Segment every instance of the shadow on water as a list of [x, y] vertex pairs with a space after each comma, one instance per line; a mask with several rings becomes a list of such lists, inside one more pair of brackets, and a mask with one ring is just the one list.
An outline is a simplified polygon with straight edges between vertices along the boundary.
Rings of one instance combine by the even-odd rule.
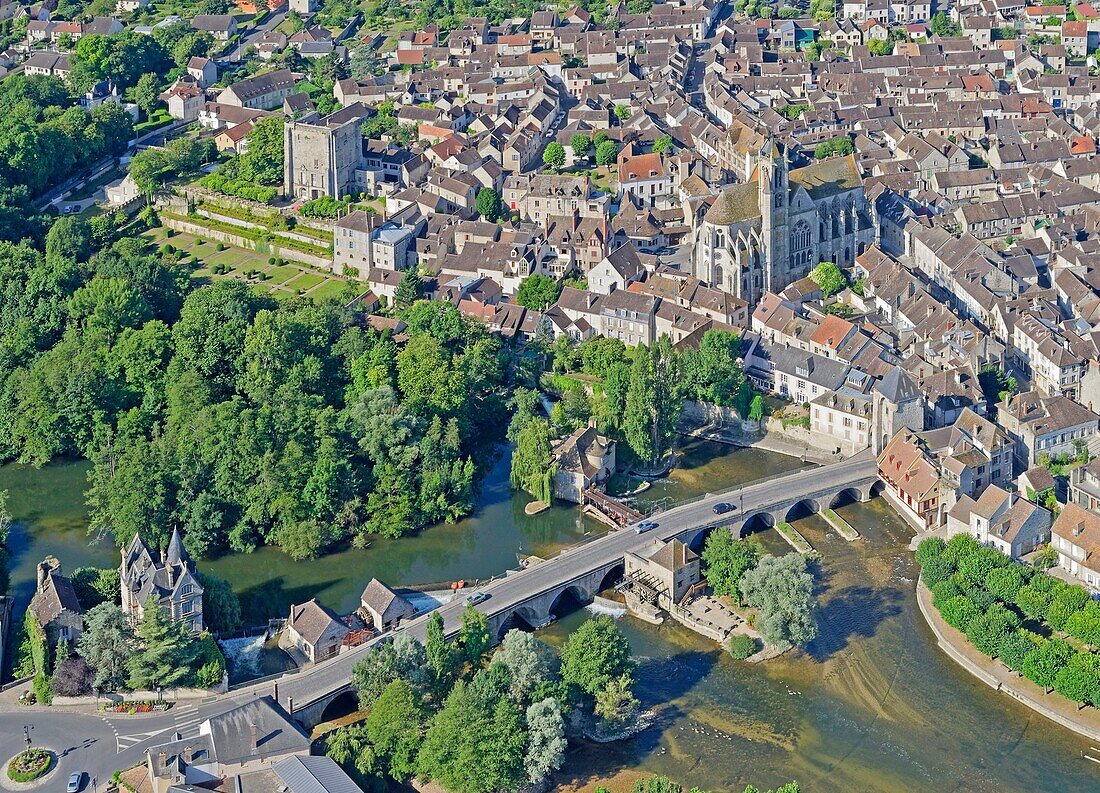
[[820, 662], [845, 649], [854, 638], [866, 638], [874, 636], [881, 623], [901, 613], [904, 594], [895, 589], [877, 589], [867, 586], [850, 586], [835, 592], [819, 607], [817, 616], [820, 633], [807, 649], [812, 658]]
[[326, 589], [338, 583], [337, 578], [325, 582], [294, 586], [288, 584], [285, 577], [279, 576], [248, 588], [238, 593], [243, 613], [248, 614], [251, 625], [260, 625], [270, 619], [287, 617], [289, 605], [304, 603], [316, 596], [318, 589]]

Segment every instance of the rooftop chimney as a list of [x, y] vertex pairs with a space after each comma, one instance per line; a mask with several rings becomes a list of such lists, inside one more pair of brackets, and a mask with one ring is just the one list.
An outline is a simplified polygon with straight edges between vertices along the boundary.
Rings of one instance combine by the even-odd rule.
[[159, 763], [162, 768], [167, 765], [167, 753], [162, 750], [159, 754]]
[[37, 588], [40, 592], [44, 589], [48, 580], [51, 567], [48, 561], [42, 561], [37, 566]]
[[1073, 536], [1076, 537], [1080, 536], [1084, 529], [1084, 521], [1082, 520], [1074, 527], [1073, 532]]
[[190, 745], [184, 746], [183, 755], [183, 759], [185, 763], [189, 764], [192, 762], [193, 754], [193, 749]]
[[250, 749], [253, 754], [255, 754], [258, 748], [257, 733], [257, 728], [254, 722], [250, 724]]

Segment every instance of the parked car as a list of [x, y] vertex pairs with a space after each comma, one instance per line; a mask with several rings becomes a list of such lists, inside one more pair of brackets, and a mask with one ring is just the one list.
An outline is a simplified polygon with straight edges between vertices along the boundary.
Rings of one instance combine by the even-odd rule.
[[737, 508], [732, 504], [725, 502], [719, 502], [714, 505], [713, 510], [714, 514], [719, 515], [733, 511]]
[[70, 775], [65, 793], [79, 793], [83, 780], [83, 772], [75, 772]]
[[658, 528], [659, 524], [653, 521], [644, 521], [635, 525], [634, 529], [636, 533], [640, 534], [654, 529]]
[[469, 605], [476, 605], [490, 598], [490, 594], [484, 592], [472, 593], [466, 597], [466, 603]]

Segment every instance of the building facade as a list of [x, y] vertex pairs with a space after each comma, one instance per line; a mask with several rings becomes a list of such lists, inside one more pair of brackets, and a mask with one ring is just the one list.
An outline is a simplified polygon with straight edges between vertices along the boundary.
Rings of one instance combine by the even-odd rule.
[[194, 563], [185, 549], [178, 530], [174, 530], [167, 549], [157, 557], [138, 533], [129, 545], [122, 550], [122, 563], [119, 568], [122, 608], [134, 625], [141, 621], [145, 606], [151, 600], [164, 608], [173, 620], [188, 622], [194, 635], [204, 630], [202, 597], [203, 589], [195, 574]]

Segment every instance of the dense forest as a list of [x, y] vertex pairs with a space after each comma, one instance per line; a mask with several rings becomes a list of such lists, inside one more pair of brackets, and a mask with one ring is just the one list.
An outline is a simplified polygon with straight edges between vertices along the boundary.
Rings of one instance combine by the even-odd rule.
[[158, 251], [136, 238], [118, 240], [97, 253], [92, 231], [83, 221], [64, 217], [50, 229], [43, 253], [27, 243], [0, 243], [0, 457], [41, 464], [63, 456], [94, 460], [88, 496], [93, 532], [110, 534], [121, 544], [140, 529], [153, 545], [162, 544], [174, 526], [184, 528], [188, 549], [198, 557], [274, 543], [299, 559], [346, 540], [360, 542], [370, 532], [398, 535], [436, 521], [458, 518], [472, 509], [477, 452], [501, 437], [507, 411], [504, 387], [512, 351], [448, 304], [420, 301], [406, 309], [407, 344], [363, 327], [338, 302], [277, 301], [256, 296], [244, 282], [222, 281], [194, 289], [189, 270], [169, 245]]

